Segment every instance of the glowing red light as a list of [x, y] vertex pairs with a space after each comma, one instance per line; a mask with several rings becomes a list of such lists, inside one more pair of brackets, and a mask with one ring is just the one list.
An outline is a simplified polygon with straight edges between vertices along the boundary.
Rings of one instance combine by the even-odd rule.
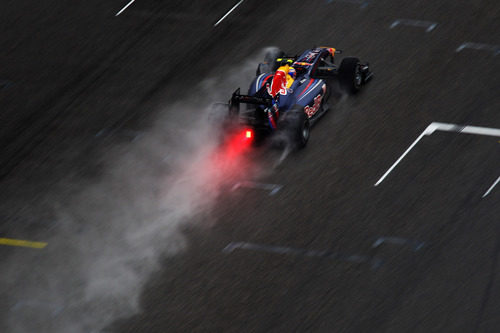
[[253, 129], [249, 128], [240, 129], [228, 137], [225, 143], [226, 155], [229, 159], [233, 159], [238, 157], [241, 154], [248, 150], [251, 146], [254, 139], [254, 133]]

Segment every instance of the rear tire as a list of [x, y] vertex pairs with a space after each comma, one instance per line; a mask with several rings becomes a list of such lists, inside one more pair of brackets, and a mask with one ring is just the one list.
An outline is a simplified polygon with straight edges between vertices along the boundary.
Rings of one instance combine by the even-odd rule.
[[257, 68], [256, 74], [257, 76], [263, 73], [267, 73], [276, 71], [279, 66], [279, 65], [276, 61], [276, 59], [284, 56], [285, 54], [283, 51], [278, 48], [269, 48], [264, 57], [264, 62], [259, 64]]
[[361, 88], [363, 82], [363, 78], [361, 70], [361, 65], [359, 59], [354, 57], [348, 57], [343, 59], [339, 68], [339, 79], [341, 87], [349, 93], [354, 94], [358, 92]]
[[296, 105], [287, 113], [285, 123], [283, 124], [288, 138], [291, 142], [294, 149], [301, 149], [305, 147], [309, 139], [310, 135], [310, 123], [308, 118], [304, 111], [303, 107], [299, 105]]

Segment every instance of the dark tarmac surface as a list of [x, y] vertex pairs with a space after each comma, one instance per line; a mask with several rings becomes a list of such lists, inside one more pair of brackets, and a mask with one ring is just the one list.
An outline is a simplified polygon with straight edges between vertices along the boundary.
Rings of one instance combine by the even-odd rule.
[[[498, 332], [500, 327], [500, 184], [491, 188], [500, 175], [500, 137], [437, 131], [421, 140], [379, 186], [373, 185], [433, 121], [500, 129], [500, 57], [491, 50], [466, 48], [455, 52], [465, 42], [500, 45], [500, 4], [496, 1], [328, 1], [244, 1], [217, 26], [213, 26], [237, 1], [135, 1], [118, 16], [114, 16], [128, 1], [90, 1], [73, 3], [21, 1], [4, 1], [0, 6], [0, 47], [0, 152], [0, 237], [48, 242], [47, 247], [39, 250], [0, 245], [3, 268], [0, 283], [0, 332], [318, 332]], [[254, 167], [267, 171], [236, 175], [236, 179], [283, 186], [272, 197], [267, 190], [240, 188], [230, 192], [234, 179], [222, 185], [223, 191], [203, 209], [191, 212], [189, 203], [205, 202], [204, 191], [193, 190], [198, 196], [183, 207], [182, 196], [165, 210], [154, 208], [159, 185], [185, 154], [193, 155], [182, 133], [193, 132], [197, 104], [227, 99], [239, 83], [245, 90], [254, 67], [241, 73], [237, 69], [256, 63], [262, 48], [275, 45], [293, 54], [315, 45], [332, 45], [371, 63], [376, 78], [359, 95], [341, 100], [314, 128], [307, 149], [289, 155], [273, 168], [279, 152], [255, 152]], [[402, 24], [389, 28], [399, 18], [438, 23], [434, 30]], [[160, 218], [168, 223], [168, 239], [162, 227], [147, 234], [148, 221]], [[222, 250], [233, 242], [257, 244], [253, 249]], [[114, 271], [114, 259], [124, 255], [127, 269]], [[166, 166], [158, 162], [164, 149], [174, 161]], [[307, 255], [308, 251], [327, 251], [319, 255]]]

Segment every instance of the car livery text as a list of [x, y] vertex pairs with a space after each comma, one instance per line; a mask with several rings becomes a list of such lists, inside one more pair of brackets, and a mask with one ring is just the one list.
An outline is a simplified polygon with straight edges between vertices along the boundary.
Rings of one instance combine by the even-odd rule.
[[311, 106], [308, 105], [304, 107], [304, 111], [309, 118], [311, 118], [319, 109], [321, 105], [322, 100], [326, 90], [326, 85], [323, 85], [322, 90], [323, 90], [322, 93], [318, 94], [314, 99], [313, 105]]

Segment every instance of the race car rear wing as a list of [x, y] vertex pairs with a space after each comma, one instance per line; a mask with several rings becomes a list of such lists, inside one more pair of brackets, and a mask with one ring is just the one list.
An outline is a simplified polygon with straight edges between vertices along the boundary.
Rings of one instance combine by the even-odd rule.
[[235, 107], [239, 110], [239, 105], [240, 103], [251, 104], [257, 105], [272, 106], [272, 99], [269, 95], [269, 97], [263, 97], [244, 95], [240, 94], [240, 88], [238, 88], [232, 95], [231, 99], [229, 104], [230, 108]]

